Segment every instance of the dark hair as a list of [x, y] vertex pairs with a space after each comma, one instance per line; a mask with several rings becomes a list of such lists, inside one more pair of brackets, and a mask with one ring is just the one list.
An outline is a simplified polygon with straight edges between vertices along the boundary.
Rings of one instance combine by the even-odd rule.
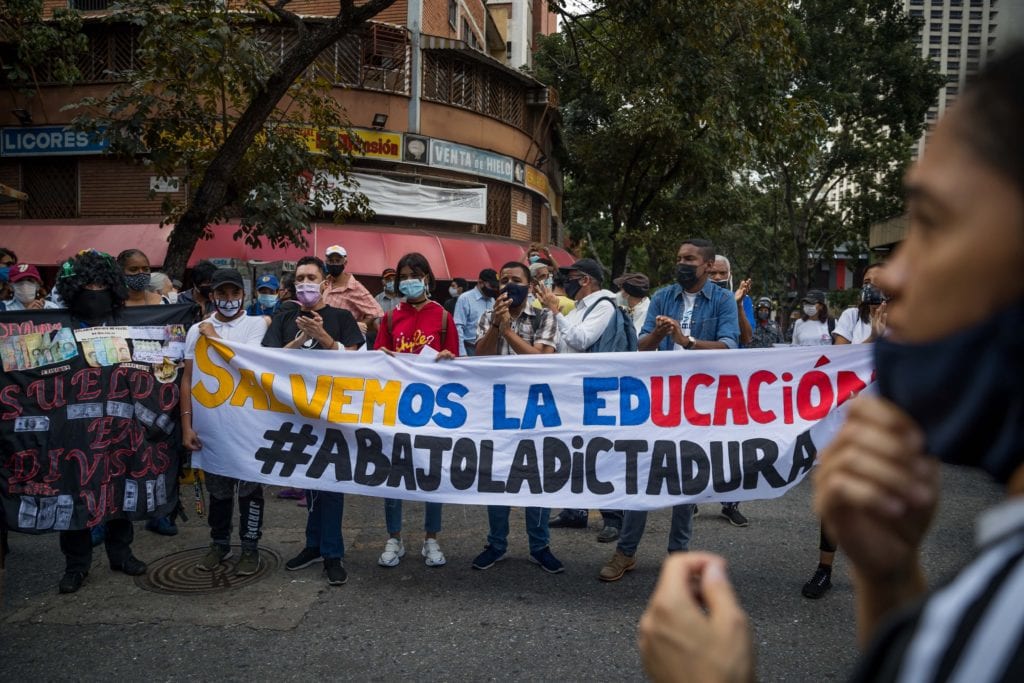
[[204, 284], [211, 282], [214, 273], [219, 267], [208, 260], [202, 260], [193, 267], [191, 273], [192, 282], [196, 285]]
[[418, 273], [425, 277], [429, 277], [430, 283], [427, 287], [428, 291], [432, 289], [436, 281], [430, 265], [425, 256], [417, 252], [406, 253], [399, 261], [395, 269], [400, 279], [402, 267], [409, 267], [414, 273]]
[[124, 302], [129, 296], [122, 271], [110, 255], [90, 248], [80, 252], [63, 263], [59, 271], [55, 288], [66, 306], [73, 312], [77, 296], [87, 285], [94, 284], [107, 285], [113, 297], [113, 309], [116, 311], [124, 306]]
[[280, 283], [280, 288], [286, 290], [290, 299], [296, 299], [295, 280], [295, 276], [291, 272], [282, 276]]
[[145, 253], [138, 249], [134, 248], [130, 248], [119, 253], [115, 259], [117, 264], [123, 269], [128, 259], [134, 256], [139, 255], [143, 257], [148, 265], [149, 260]]
[[499, 270], [512, 269], [517, 268], [522, 270], [524, 274], [526, 282], [528, 283], [532, 282], [532, 275], [528, 266], [519, 261], [510, 261], [503, 264]]
[[323, 260], [316, 256], [308, 255], [300, 258], [296, 263], [296, 272], [301, 266], [313, 264], [318, 267], [322, 274], [326, 274], [326, 268]]
[[13, 251], [9, 249], [4, 247], [0, 247], [0, 256], [6, 256], [11, 258], [16, 264], [18, 261], [17, 255]]
[[466, 290], [469, 284], [465, 278], [457, 277], [452, 280], [454, 284], [464, 291]]
[[1024, 119], [1024, 46], [1017, 46], [1013, 51], [991, 62], [971, 80], [960, 102], [968, 119], [958, 126], [958, 132], [981, 159], [1009, 178], [1024, 194], [1024, 128], [1021, 124]]
[[716, 257], [716, 253], [714, 244], [710, 240], [695, 238], [683, 240], [679, 246], [690, 245], [697, 247], [700, 251], [705, 262], [714, 261]]

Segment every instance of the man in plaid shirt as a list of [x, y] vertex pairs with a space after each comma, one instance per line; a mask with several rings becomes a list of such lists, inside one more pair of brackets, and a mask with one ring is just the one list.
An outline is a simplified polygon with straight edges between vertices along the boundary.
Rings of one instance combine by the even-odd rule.
[[[519, 262], [509, 262], [502, 267], [499, 274], [500, 293], [492, 309], [485, 312], [477, 323], [476, 356], [555, 353], [556, 348], [557, 324], [553, 313], [546, 308], [540, 309], [526, 305], [532, 279], [529, 267]], [[529, 541], [530, 560], [550, 574], [564, 571], [563, 565], [551, 552], [549, 546], [549, 509], [529, 506], [525, 511], [526, 529]], [[473, 568], [482, 570], [490, 568], [506, 555], [510, 508], [506, 506], [488, 506], [489, 529], [488, 544], [472, 563]]]

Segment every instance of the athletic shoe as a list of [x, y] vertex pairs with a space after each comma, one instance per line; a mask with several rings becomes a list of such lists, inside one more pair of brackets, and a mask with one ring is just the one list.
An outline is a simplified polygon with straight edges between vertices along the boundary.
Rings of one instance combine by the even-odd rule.
[[112, 570], [122, 572], [130, 576], [139, 576], [145, 574], [148, 566], [143, 562], [130, 554], [127, 558], [120, 562], [111, 562], [110, 567]]
[[832, 586], [830, 579], [831, 575], [831, 568], [827, 568], [823, 566], [819, 565], [812, 577], [802, 588], [802, 595], [810, 599], [820, 599]]
[[497, 550], [491, 545], [487, 545], [484, 549], [473, 561], [471, 565], [473, 569], [484, 570], [491, 568], [496, 562], [504, 560], [506, 556], [506, 552]]
[[737, 506], [729, 506], [721, 508], [721, 515], [727, 519], [733, 526], [740, 527], [746, 527], [749, 523], [747, 519], [739, 510]]
[[383, 552], [378, 559], [378, 565], [386, 567], [393, 567], [398, 565], [401, 559], [405, 555], [406, 551], [403, 542], [398, 538], [389, 538], [386, 544]]
[[212, 571], [218, 567], [222, 562], [232, 556], [232, 549], [228, 546], [215, 543], [211, 543], [208, 551], [199, 562], [197, 562], [196, 567], [205, 571]]
[[178, 534], [178, 528], [169, 517], [161, 517], [148, 520], [144, 528], [151, 532], [166, 536], [174, 536]]
[[341, 558], [324, 558], [324, 573], [327, 578], [328, 585], [335, 586], [343, 585], [348, 580], [347, 572], [342, 562]]
[[299, 500], [305, 498], [305, 492], [299, 488], [287, 487], [277, 493], [277, 497], [283, 499]]
[[605, 525], [603, 529], [598, 533], [597, 538], [598, 542], [606, 543], [616, 541], [620, 535], [620, 529], [616, 527], [608, 525]]
[[587, 524], [588, 516], [586, 511], [564, 509], [556, 516], [549, 520], [549, 528], [586, 528]]
[[628, 571], [632, 571], [636, 566], [636, 561], [634, 557], [627, 556], [617, 549], [610, 560], [600, 569], [599, 578], [602, 581], [611, 582], [620, 580]]
[[306, 547], [297, 555], [285, 563], [285, 569], [291, 571], [300, 570], [310, 566], [320, 560], [322, 556], [318, 548]]
[[547, 546], [536, 552], [531, 552], [530, 557], [530, 561], [540, 566], [546, 573], [555, 574], [564, 572], [564, 565], [553, 555], [548, 546]]
[[261, 566], [261, 558], [257, 549], [243, 549], [239, 560], [235, 569], [236, 576], [247, 576], [256, 574], [259, 570]]
[[446, 559], [436, 539], [426, 539], [423, 544], [421, 554], [425, 559], [425, 565], [433, 567], [446, 565]]
[[59, 593], [64, 594], [68, 594], [76, 592], [82, 585], [88, 572], [66, 572], [63, 576], [59, 583]]

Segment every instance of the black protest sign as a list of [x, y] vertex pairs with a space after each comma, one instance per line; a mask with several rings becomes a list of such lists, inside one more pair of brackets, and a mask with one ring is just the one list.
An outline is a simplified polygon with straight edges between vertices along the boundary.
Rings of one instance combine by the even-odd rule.
[[0, 502], [7, 527], [29, 533], [89, 528], [111, 518], [143, 519], [170, 514], [177, 505], [177, 479], [182, 446], [178, 409], [185, 330], [193, 318], [192, 305], [123, 308], [109, 326], [92, 327], [72, 318], [65, 309], [0, 313], [0, 355], [4, 371], [0, 381]]

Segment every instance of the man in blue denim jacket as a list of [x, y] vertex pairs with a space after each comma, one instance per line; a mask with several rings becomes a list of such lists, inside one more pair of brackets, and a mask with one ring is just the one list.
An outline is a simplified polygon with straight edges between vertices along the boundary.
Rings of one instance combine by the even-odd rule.
[[[715, 265], [715, 246], [708, 240], [690, 239], [682, 242], [677, 254], [676, 283], [660, 290], [652, 297], [646, 321], [641, 331], [639, 342], [639, 351], [687, 351], [711, 349], [737, 349], [739, 344], [739, 331], [737, 307], [733, 293], [710, 282], [706, 273]], [[601, 569], [599, 577], [602, 581], [617, 581], [636, 566], [635, 554], [646, 524], [647, 513], [643, 511], [625, 511], [619, 543], [612, 557]], [[694, 504], [674, 505], [668, 544], [669, 553], [688, 550]]]

